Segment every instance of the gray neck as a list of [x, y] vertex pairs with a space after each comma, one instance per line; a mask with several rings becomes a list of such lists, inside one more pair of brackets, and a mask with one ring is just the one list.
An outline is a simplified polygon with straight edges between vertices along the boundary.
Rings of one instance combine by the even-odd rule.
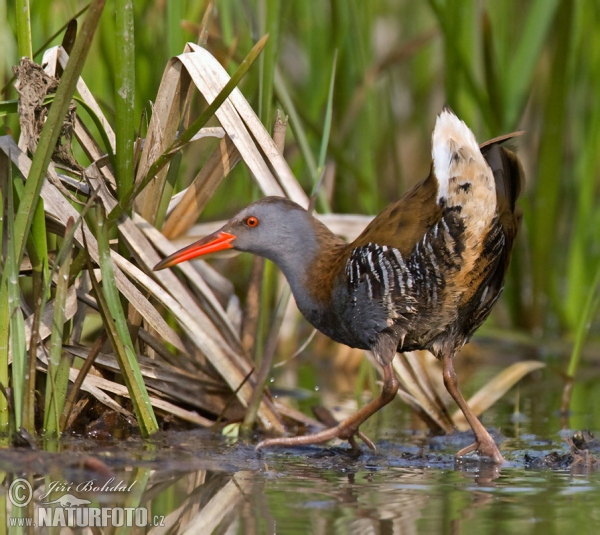
[[288, 212], [288, 219], [280, 225], [274, 238], [265, 249], [256, 253], [271, 260], [281, 269], [289, 284], [299, 309], [311, 322], [318, 312], [317, 302], [309, 294], [308, 287], [310, 276], [309, 271], [314, 262], [318, 249], [318, 243], [316, 235], [308, 214], [297, 211]]
[[308, 267], [311, 263], [313, 259], [304, 252], [298, 254], [291, 258], [287, 258], [285, 263], [278, 263], [290, 286], [293, 295], [298, 307], [301, 312], [309, 321], [314, 322], [319, 311], [319, 308], [316, 302], [309, 293], [307, 283], [309, 282]]

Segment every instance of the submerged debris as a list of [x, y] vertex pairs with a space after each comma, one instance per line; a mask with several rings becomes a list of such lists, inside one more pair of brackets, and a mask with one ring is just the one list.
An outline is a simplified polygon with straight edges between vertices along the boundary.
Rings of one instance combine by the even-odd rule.
[[600, 463], [599, 459], [589, 450], [592, 449], [599, 449], [600, 443], [589, 431], [584, 430], [580, 432], [575, 433], [572, 438], [566, 440], [570, 447], [573, 458], [573, 462], [572, 466], [582, 468], [586, 470], [593, 470], [597, 469]]
[[595, 470], [600, 466], [600, 462], [592, 450], [600, 451], [600, 443], [589, 431], [585, 430], [579, 432], [575, 432], [572, 437], [565, 439], [570, 448], [569, 453], [561, 453], [554, 451], [542, 457], [536, 457], [526, 452], [524, 459], [526, 467], [531, 468], [548, 468], [558, 470], [573, 469], [571, 470], [584, 471]]

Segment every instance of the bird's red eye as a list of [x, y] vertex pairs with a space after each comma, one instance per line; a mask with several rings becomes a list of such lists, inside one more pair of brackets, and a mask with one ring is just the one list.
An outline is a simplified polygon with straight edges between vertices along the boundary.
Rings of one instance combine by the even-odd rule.
[[252, 228], [257, 227], [259, 222], [257, 218], [253, 216], [251, 216], [246, 219], [246, 225]]

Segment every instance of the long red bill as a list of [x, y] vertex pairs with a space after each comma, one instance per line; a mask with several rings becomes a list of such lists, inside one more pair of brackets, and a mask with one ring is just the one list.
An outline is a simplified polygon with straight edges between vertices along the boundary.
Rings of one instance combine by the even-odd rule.
[[156, 271], [164, 269], [199, 256], [234, 247], [231, 243], [236, 237], [228, 232], [218, 231], [178, 251], [167, 257], [157, 264], [152, 270]]

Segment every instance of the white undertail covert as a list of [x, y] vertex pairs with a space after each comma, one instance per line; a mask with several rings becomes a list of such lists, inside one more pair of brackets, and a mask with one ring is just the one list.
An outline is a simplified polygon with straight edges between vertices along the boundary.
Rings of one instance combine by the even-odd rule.
[[[445, 202], [447, 208], [460, 207], [460, 214], [465, 224], [465, 238], [475, 256], [479, 253], [485, 234], [490, 227], [492, 219], [496, 216], [497, 201], [494, 176], [481, 151], [474, 135], [464, 122], [446, 108], [437, 118], [432, 140], [432, 153], [435, 175], [438, 181], [437, 203]], [[472, 262], [467, 262], [467, 270]]]

